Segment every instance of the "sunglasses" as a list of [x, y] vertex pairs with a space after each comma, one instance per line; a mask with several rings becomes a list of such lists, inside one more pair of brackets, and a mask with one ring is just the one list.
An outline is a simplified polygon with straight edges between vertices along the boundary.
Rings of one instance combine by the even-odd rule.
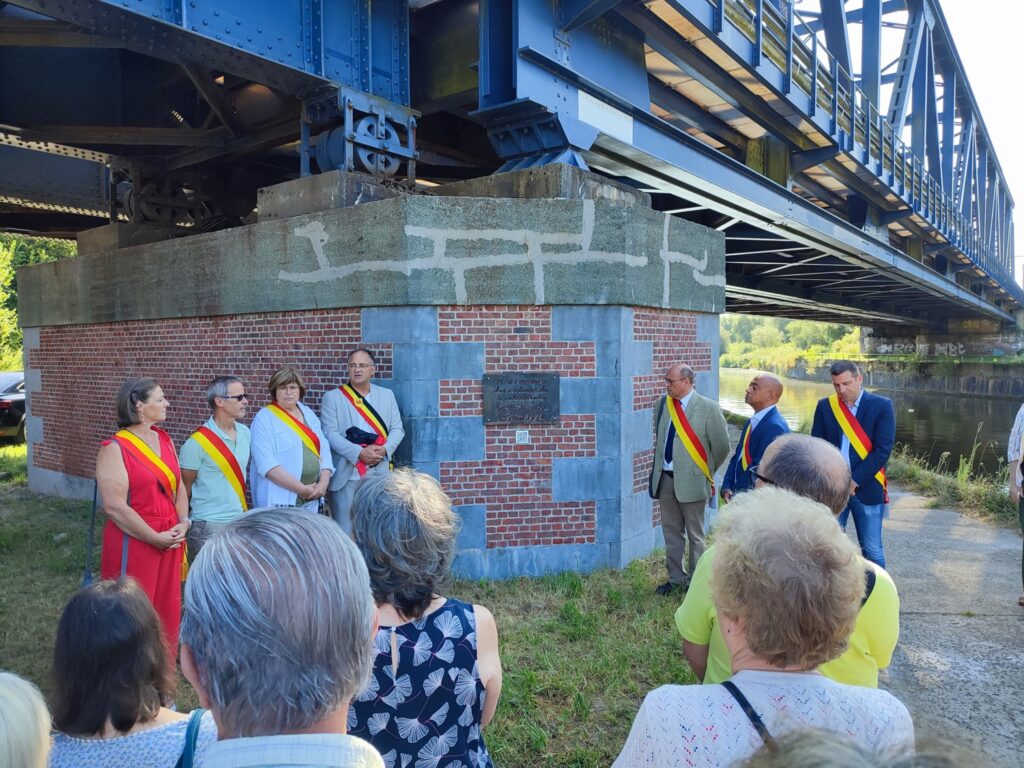
[[243, 400], [248, 400], [249, 398], [246, 392], [238, 395], [226, 395], [221, 397], [221, 399], [229, 399], [236, 400], [240, 402]]
[[774, 481], [763, 475], [758, 473], [759, 465], [756, 464], [748, 468], [752, 477], [766, 484], [776, 486], [774, 485], [778, 485]]

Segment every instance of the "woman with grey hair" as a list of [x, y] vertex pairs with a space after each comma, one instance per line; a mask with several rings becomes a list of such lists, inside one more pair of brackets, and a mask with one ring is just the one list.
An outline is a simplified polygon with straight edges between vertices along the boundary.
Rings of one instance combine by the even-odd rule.
[[493, 764], [480, 731], [493, 717], [501, 691], [502, 679], [496, 623], [488, 609], [442, 596], [442, 590], [450, 575], [458, 528], [449, 500], [433, 478], [406, 468], [391, 473], [371, 475], [363, 480], [354, 497], [352, 509], [353, 536], [366, 561], [381, 624], [376, 636], [373, 674], [369, 686], [354, 698], [349, 713], [349, 732], [374, 744], [388, 765], [403, 766], [426, 762], [439, 768], [461, 765], [492, 768]]
[[815, 727], [842, 734], [869, 750], [885, 750], [913, 745], [913, 725], [906, 707], [886, 691], [838, 683], [818, 673], [817, 667], [845, 652], [865, 589], [865, 573], [856, 548], [836, 524], [829, 510], [820, 503], [779, 488], [767, 487], [735, 496], [716, 527], [716, 557], [712, 565], [711, 591], [731, 660], [732, 678], [719, 685], [660, 687], [646, 696], [615, 767], [733, 766], [765, 745], [774, 746], [776, 738], [802, 727]]

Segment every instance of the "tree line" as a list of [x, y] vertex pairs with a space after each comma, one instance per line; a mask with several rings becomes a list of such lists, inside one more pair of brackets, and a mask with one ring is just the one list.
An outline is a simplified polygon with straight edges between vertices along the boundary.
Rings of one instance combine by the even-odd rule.
[[17, 285], [16, 268], [23, 266], [54, 261], [75, 256], [77, 252], [77, 244], [73, 241], [0, 233], [0, 370], [21, 370], [23, 366], [22, 351], [22, 331], [18, 324], [17, 313]]
[[801, 360], [813, 366], [830, 359], [859, 356], [859, 329], [855, 327], [807, 320], [796, 320], [733, 314], [724, 314], [720, 320], [720, 366], [727, 368], [745, 368], [767, 370], [782, 373], [793, 367]]

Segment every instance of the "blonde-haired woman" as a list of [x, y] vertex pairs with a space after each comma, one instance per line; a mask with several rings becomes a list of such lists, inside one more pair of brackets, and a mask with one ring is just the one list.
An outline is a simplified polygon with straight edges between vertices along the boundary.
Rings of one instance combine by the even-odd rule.
[[35, 685], [9, 672], [0, 672], [0, 768], [44, 768], [50, 743], [50, 716], [40, 691]]
[[853, 630], [865, 588], [865, 572], [856, 549], [824, 505], [779, 488], [766, 487], [734, 497], [716, 526], [716, 557], [712, 567], [711, 590], [731, 660], [732, 678], [721, 685], [664, 686], [649, 693], [641, 707], [616, 767], [733, 766], [783, 734], [806, 726], [836, 732], [873, 751], [913, 745], [913, 725], [906, 707], [886, 691], [840, 684], [817, 673], [817, 667], [843, 653]]
[[294, 368], [285, 365], [272, 375], [268, 387], [272, 402], [258, 412], [252, 422], [251, 433], [252, 440], [250, 480], [253, 507], [298, 507], [316, 513], [326, 493], [333, 467], [329, 444], [316, 414], [301, 402], [306, 392], [305, 382]]

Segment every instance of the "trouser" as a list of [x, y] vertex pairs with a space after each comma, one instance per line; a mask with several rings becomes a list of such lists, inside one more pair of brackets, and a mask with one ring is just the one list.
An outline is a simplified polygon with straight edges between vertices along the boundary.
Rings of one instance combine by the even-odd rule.
[[214, 535], [225, 527], [227, 523], [215, 523], [202, 520], [197, 520], [193, 519], [186, 535], [187, 551], [188, 560], [189, 564], [193, 563], [196, 557], [199, 553], [206, 542]]
[[850, 500], [847, 506], [838, 518], [839, 525], [845, 531], [848, 518], [852, 514], [858, 539], [863, 557], [885, 569], [885, 559], [882, 540], [882, 529], [885, 504], [869, 505], [864, 504], [854, 496]]
[[361, 479], [356, 473], [353, 477], [338, 490], [328, 492], [328, 502], [332, 517], [345, 532], [351, 535], [352, 529], [350, 512], [355, 491]]
[[[666, 565], [669, 581], [673, 584], [686, 584], [705, 548], [704, 531], [704, 519], [706, 503], [704, 499], [691, 502], [679, 502], [675, 496], [673, 476], [662, 472], [658, 493], [661, 509], [661, 520], [666, 546]], [[688, 572], [683, 566], [684, 553], [687, 540], [689, 541]]]
[[[1023, 533], [1024, 531], [1024, 498], [1022, 498], [1019, 503], [1018, 508], [1019, 520], [1021, 527]], [[1022, 548], [1022, 564], [1021, 568], [1022, 574], [1022, 586], [1024, 586], [1024, 548]]]

